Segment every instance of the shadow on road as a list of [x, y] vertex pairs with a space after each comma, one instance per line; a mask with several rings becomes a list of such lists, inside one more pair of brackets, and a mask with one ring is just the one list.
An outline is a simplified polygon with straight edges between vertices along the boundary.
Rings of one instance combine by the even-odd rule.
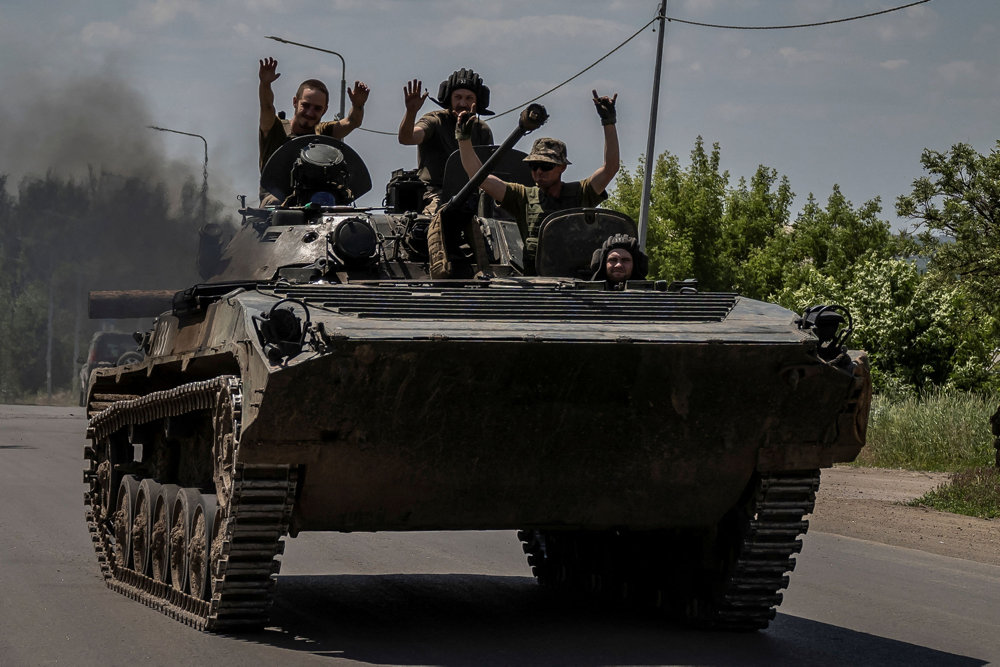
[[379, 664], [412, 665], [607, 665], [611, 664], [814, 665], [847, 664], [969, 666], [986, 662], [817, 622], [779, 614], [768, 630], [754, 633], [721, 633], [690, 630], [650, 613], [560, 597], [538, 587], [531, 577], [457, 575], [383, 575], [281, 576], [269, 629], [241, 639], [314, 655]]

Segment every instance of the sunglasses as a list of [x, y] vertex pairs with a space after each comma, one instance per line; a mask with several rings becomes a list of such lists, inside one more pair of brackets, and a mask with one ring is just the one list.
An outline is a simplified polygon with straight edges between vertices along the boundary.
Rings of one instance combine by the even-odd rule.
[[540, 170], [544, 172], [550, 171], [556, 167], [555, 163], [541, 162], [531, 162], [527, 164], [531, 171]]

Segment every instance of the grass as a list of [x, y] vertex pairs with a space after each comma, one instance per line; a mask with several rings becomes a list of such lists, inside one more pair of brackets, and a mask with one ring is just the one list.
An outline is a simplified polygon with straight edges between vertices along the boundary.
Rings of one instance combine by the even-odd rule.
[[989, 420], [1000, 402], [1000, 396], [941, 391], [930, 394], [920, 399], [910, 398], [894, 401], [876, 396], [873, 401], [867, 443], [854, 464], [865, 466], [948, 472], [952, 473], [950, 481], [910, 503], [959, 514], [983, 518], [1000, 518], [1000, 470], [994, 466], [996, 454]]
[[949, 482], [908, 503], [912, 506], [928, 506], [943, 511], [987, 519], [1000, 518], [1000, 469], [993, 467], [978, 467], [955, 473]]
[[990, 429], [989, 418], [996, 411], [1000, 396], [986, 396], [961, 392], [941, 392], [933, 393], [921, 399], [910, 397], [894, 402], [877, 396], [873, 401], [866, 445], [855, 462], [865, 466], [947, 472], [955, 472], [971, 467], [992, 465], [995, 459], [994, 439]]

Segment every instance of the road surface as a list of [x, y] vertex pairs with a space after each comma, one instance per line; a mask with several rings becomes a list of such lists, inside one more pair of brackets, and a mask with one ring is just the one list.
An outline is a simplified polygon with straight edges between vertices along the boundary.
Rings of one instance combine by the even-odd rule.
[[248, 636], [215, 636], [196, 632], [104, 587], [84, 522], [82, 467], [84, 421], [81, 409], [0, 405], [0, 666], [51, 664], [84, 665], [184, 664], [229, 665], [377, 664], [382, 665], [783, 665], [981, 665], [1000, 661], [1000, 567], [822, 533], [810, 533], [777, 617], [766, 631], [744, 635], [691, 631], [645, 614], [549, 597], [530, 577], [514, 534], [505, 532], [393, 534], [304, 534], [287, 545], [270, 628]]

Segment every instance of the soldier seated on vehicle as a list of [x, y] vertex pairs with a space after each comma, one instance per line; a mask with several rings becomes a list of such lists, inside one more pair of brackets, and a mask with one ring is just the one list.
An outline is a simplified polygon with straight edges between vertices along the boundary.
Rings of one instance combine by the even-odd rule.
[[468, 117], [466, 125], [470, 140], [476, 145], [490, 145], [493, 141], [492, 130], [477, 116], [494, 115], [488, 108], [490, 101], [490, 89], [485, 85], [481, 76], [471, 69], [464, 68], [455, 71], [439, 85], [438, 99], [430, 98], [443, 109], [426, 113], [417, 120], [416, 116], [429, 94], [426, 90], [422, 93], [422, 81], [416, 78], [408, 82], [404, 88], [405, 113], [398, 130], [398, 142], [404, 145], [416, 145], [418, 149], [418, 178], [427, 185], [423, 198], [423, 213], [432, 217], [441, 204], [441, 190], [446, 162], [451, 154], [459, 148], [455, 135], [458, 116], [464, 112]]
[[594, 272], [591, 281], [605, 280], [606, 289], [613, 290], [624, 290], [629, 279], [641, 280], [645, 278], [648, 271], [648, 258], [640, 248], [636, 238], [625, 234], [616, 234], [609, 237], [592, 255], [591, 268]]
[[[517, 221], [525, 246], [525, 268], [527, 273], [534, 274], [539, 227], [546, 215], [557, 211], [580, 207], [594, 207], [607, 198], [606, 189], [620, 167], [618, 135], [616, 129], [616, 93], [613, 97], [599, 96], [594, 89], [593, 100], [603, 127], [604, 145], [604, 161], [589, 178], [578, 181], [563, 182], [562, 176], [570, 162], [567, 158], [566, 144], [559, 140], [547, 137], [536, 139], [529, 154], [524, 159], [528, 166], [535, 185], [531, 187], [505, 181], [493, 175], [487, 176], [479, 187], [495, 200]], [[475, 108], [474, 104], [471, 110], [459, 113], [455, 133], [463, 166], [471, 179], [483, 164], [472, 147], [469, 123], [474, 118]]]
[[[364, 114], [364, 107], [371, 91], [364, 82], [356, 81], [354, 88], [346, 90], [352, 106], [346, 118], [323, 122], [322, 118], [328, 109], [329, 93], [327, 87], [319, 80], [309, 79], [301, 83], [292, 101], [294, 113], [290, 121], [277, 116], [274, 105], [274, 95], [271, 84], [281, 76], [276, 70], [278, 62], [272, 58], [266, 58], [259, 61], [259, 96], [260, 108], [259, 131], [259, 165], [262, 172], [270, 157], [285, 143], [298, 136], [318, 134], [342, 139], [354, 129], [362, 125]], [[262, 205], [275, 205], [275, 198], [261, 191]]]

